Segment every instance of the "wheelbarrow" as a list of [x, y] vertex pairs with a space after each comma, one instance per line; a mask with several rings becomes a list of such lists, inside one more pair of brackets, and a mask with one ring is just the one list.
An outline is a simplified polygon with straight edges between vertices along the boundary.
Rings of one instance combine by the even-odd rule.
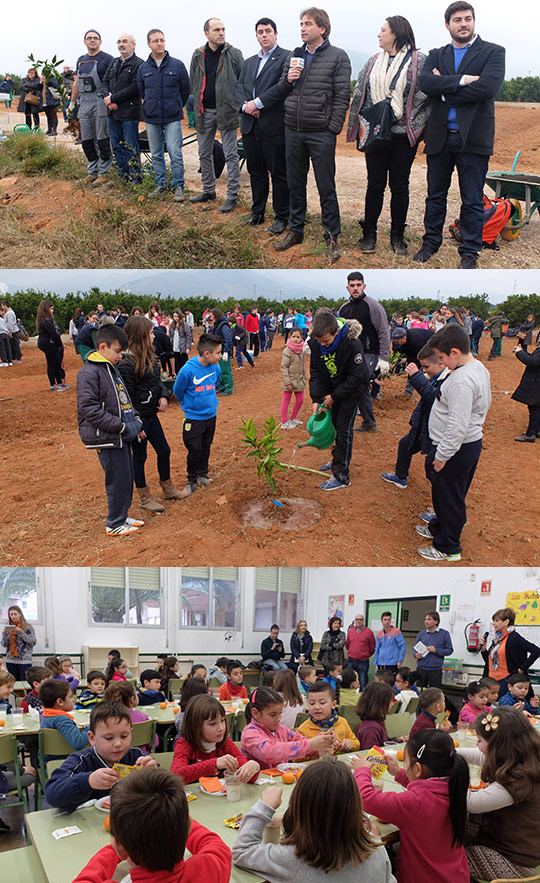
[[[488, 172], [486, 176], [486, 184], [495, 191], [496, 198], [507, 198], [511, 200], [515, 208], [507, 224], [501, 232], [501, 237], [506, 240], [513, 240], [517, 238], [521, 229], [529, 224], [536, 209], [540, 215], [540, 176], [528, 174], [522, 174], [515, 171], [520, 155], [520, 150], [515, 155], [510, 171], [496, 171]], [[521, 202], [525, 201], [525, 213], [522, 217]]]

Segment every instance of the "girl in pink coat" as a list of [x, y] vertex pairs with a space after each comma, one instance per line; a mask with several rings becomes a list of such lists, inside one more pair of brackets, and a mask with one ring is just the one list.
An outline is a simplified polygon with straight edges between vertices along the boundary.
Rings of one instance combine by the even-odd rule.
[[491, 707], [487, 705], [488, 701], [489, 688], [480, 684], [479, 682], [471, 682], [467, 688], [467, 697], [468, 701], [463, 705], [459, 715], [459, 721], [472, 724], [478, 715], [491, 710]]
[[[410, 737], [405, 749], [405, 770], [401, 769], [394, 757], [384, 756], [389, 772], [406, 790], [402, 793], [378, 791], [373, 786], [371, 774], [371, 762], [358, 756], [352, 758], [351, 763], [365, 810], [400, 828], [400, 847], [396, 875], [398, 883], [417, 883], [421, 880], [431, 880], [440, 883], [469, 883], [469, 870], [464, 846], [469, 773], [466, 761], [457, 754], [452, 738], [445, 732], [438, 730], [422, 730]], [[419, 835], [430, 848], [418, 849]]]

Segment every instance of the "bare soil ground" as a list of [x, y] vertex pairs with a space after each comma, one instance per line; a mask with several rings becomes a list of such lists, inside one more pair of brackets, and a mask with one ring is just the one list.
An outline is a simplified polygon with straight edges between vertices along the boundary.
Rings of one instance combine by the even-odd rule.
[[[76, 242], [81, 243], [81, 234], [72, 240], [73, 227], [80, 222], [89, 230], [96, 228], [100, 236], [88, 235], [86, 267], [200, 266], [203, 244], [205, 267], [237, 266], [303, 268], [328, 266], [322, 242], [318, 196], [312, 172], [308, 188], [308, 220], [305, 243], [284, 253], [276, 252], [265, 226], [245, 230], [238, 223], [250, 204], [249, 176], [243, 167], [240, 210], [225, 217], [216, 214], [216, 203], [195, 206], [166, 203], [150, 205], [117, 186], [108, 191], [96, 190], [70, 182], [20, 176], [2, 190], [10, 195], [0, 203], [0, 215], [4, 228], [0, 256], [0, 266], [37, 268], [76, 267], [83, 265]], [[337, 187], [342, 217], [341, 266], [354, 266], [360, 262], [365, 268], [419, 268], [411, 259], [421, 241], [425, 194], [425, 158], [420, 149], [411, 173], [411, 201], [408, 219], [409, 258], [397, 258], [389, 248], [389, 200], [387, 196], [380, 223], [378, 248], [374, 255], [361, 255], [358, 244], [360, 230], [356, 222], [362, 217], [366, 185], [365, 164], [354, 144], [346, 144], [344, 132], [337, 141]], [[496, 107], [496, 129], [495, 152], [490, 164], [492, 170], [509, 170], [516, 150], [522, 150], [518, 168], [523, 173], [540, 174], [540, 105], [499, 103]], [[480, 263], [481, 268], [537, 268], [540, 245], [540, 219], [537, 214], [514, 242], [499, 241], [500, 251], [483, 251]], [[152, 261], [134, 234], [134, 227], [165, 214], [178, 244], [176, 251], [170, 244], [155, 251]], [[187, 194], [200, 191], [197, 149], [194, 143], [184, 149]], [[448, 233], [442, 247], [427, 266], [438, 268], [455, 268], [460, 263], [455, 244]], [[455, 175], [449, 197], [447, 225], [459, 214], [459, 192]], [[6, 111], [0, 112], [0, 126], [8, 133], [22, 118], [12, 109], [8, 123]], [[231, 246], [226, 254], [210, 240], [222, 231]], [[225, 197], [226, 175], [218, 183], [218, 202]], [[202, 245], [190, 251], [186, 230], [194, 241], [199, 237]], [[69, 136], [60, 135], [57, 141], [77, 150]], [[107, 211], [109, 227], [96, 226]], [[32, 233], [32, 249], [28, 249], [25, 233]], [[246, 240], [254, 247], [245, 250]], [[185, 127], [185, 135], [193, 133]], [[119, 207], [125, 214], [118, 216]]]
[[[382, 480], [379, 473], [393, 469], [398, 439], [407, 431], [412, 403], [395, 397], [405, 386], [402, 376], [385, 381], [383, 400], [376, 402], [378, 434], [355, 434], [350, 488], [331, 493], [318, 489], [319, 476], [294, 470], [277, 475], [277, 499], [302, 498], [322, 506], [322, 515], [310, 526], [287, 532], [278, 514], [267, 531], [242, 524], [241, 515], [251, 500], [272, 500], [267, 487], [258, 481], [252, 459], [247, 461], [238, 429], [242, 417], [253, 417], [259, 428], [269, 414], [279, 415], [281, 338], [276, 338], [273, 350], [260, 356], [254, 369], [235, 370], [235, 395], [220, 400], [216, 435], [211, 456], [213, 483], [182, 502], [167, 502], [163, 516], [146, 515], [146, 524], [138, 533], [122, 539], [106, 537], [104, 527], [106, 509], [103, 476], [96, 454], [85, 450], [77, 433], [75, 382], [81, 362], [71, 346], [66, 351], [67, 380], [74, 388], [61, 393], [49, 392], [44, 355], [27, 343], [22, 364], [1, 371], [0, 410], [2, 437], [0, 456], [1, 565], [55, 566], [130, 564], [171, 566], [188, 563], [242, 565], [433, 566], [416, 555], [416, 547], [428, 544], [415, 534], [416, 515], [430, 503], [430, 489], [424, 475], [422, 456], [415, 456], [407, 490], [400, 490]], [[515, 390], [523, 369], [511, 352], [512, 340], [504, 340], [502, 359], [486, 363], [492, 375], [493, 403], [485, 425], [484, 451], [468, 497], [468, 523], [463, 531], [463, 564], [474, 566], [529, 566], [540, 564], [539, 441], [535, 444], [515, 444], [513, 438], [526, 428], [527, 409], [503, 393]], [[181, 409], [174, 400], [161, 419], [172, 449], [172, 478], [179, 487], [185, 482], [185, 451], [181, 439]], [[328, 453], [310, 447], [295, 451], [294, 464], [316, 468], [328, 460]], [[282, 433], [283, 461], [289, 463], [295, 444], [308, 438], [304, 427]], [[154, 452], [150, 448], [146, 479], [156, 494], [159, 489]], [[300, 416], [305, 422], [311, 413], [307, 398]], [[481, 357], [487, 356], [490, 341], [481, 340]], [[141, 515], [135, 498], [131, 514]]]

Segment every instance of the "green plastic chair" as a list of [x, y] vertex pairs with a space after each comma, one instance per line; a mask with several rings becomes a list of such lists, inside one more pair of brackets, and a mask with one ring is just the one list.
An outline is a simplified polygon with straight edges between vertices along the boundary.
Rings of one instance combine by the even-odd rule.
[[401, 704], [400, 700], [395, 702], [394, 701], [389, 711], [388, 714], [392, 715], [395, 714], [400, 713], [401, 708]]
[[401, 736], [408, 735], [412, 727], [413, 720], [407, 712], [402, 714], [386, 715], [385, 723], [388, 736], [391, 740]]
[[416, 713], [419, 703], [419, 698], [414, 698], [409, 701], [409, 702], [406, 708], [407, 713], [412, 714]]
[[182, 689], [183, 679], [177, 678], [171, 678], [168, 683], [168, 693], [169, 701], [173, 701], [177, 697], [179, 697]]
[[62, 766], [64, 759], [58, 759], [47, 762], [46, 767], [47, 779], [49, 778], [54, 770]]
[[[16, 806], [23, 805], [25, 814], [29, 812], [29, 807], [28, 788], [21, 785], [20, 766], [17, 748], [17, 741], [14, 736], [6, 734], [0, 737], [0, 764], [6, 764], [13, 763], [16, 777], [16, 788], [12, 789], [8, 792], [8, 797], [17, 796], [18, 800], [10, 803], [9, 806]], [[36, 778], [35, 788], [38, 788], [39, 780]]]
[[[57, 755], [64, 759], [75, 751], [60, 732], [53, 728], [40, 729], [38, 736], [39, 764], [39, 780], [36, 785], [37, 791], [37, 801], [38, 809], [41, 809], [42, 798], [48, 777], [48, 773], [45, 764], [44, 757], [47, 755]], [[47, 766], [53, 761], [49, 761]]]
[[217, 691], [222, 685], [220, 681], [215, 677], [210, 677], [208, 680], [208, 686], [213, 690]]
[[307, 712], [303, 712], [297, 714], [294, 727], [294, 730], [297, 730], [301, 724], [305, 722], [309, 718], [309, 714]]
[[151, 756], [162, 769], [170, 770], [171, 768], [174, 755], [174, 751], [169, 752], [151, 752]]
[[345, 719], [353, 731], [356, 732], [360, 724], [360, 719], [357, 714], [354, 706], [343, 706], [339, 708], [339, 715]]
[[142, 747], [148, 744], [154, 746], [157, 721], [154, 719], [148, 719], [150, 720], [137, 722], [132, 725], [132, 734], [131, 747]]

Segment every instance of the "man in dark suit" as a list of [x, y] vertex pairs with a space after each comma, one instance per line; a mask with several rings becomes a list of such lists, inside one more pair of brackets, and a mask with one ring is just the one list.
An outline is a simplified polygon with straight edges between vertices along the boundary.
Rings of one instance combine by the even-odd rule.
[[505, 67], [505, 51], [503, 47], [483, 41], [475, 32], [475, 16], [473, 7], [463, 0], [450, 4], [445, 13], [446, 27], [451, 37], [451, 43], [442, 48], [431, 50], [419, 78], [419, 88], [433, 98], [432, 109], [425, 133], [428, 193], [424, 219], [425, 232], [422, 246], [413, 259], [424, 264], [441, 246], [447, 203], [447, 195], [453, 171], [457, 167], [461, 197], [460, 229], [464, 240], [459, 247], [461, 269], [475, 269], [482, 246], [483, 212], [483, 188], [494, 140], [494, 99], [504, 81]]
[[255, 25], [256, 38], [261, 48], [258, 54], [246, 59], [235, 87], [235, 95], [241, 116], [240, 124], [248, 171], [250, 175], [253, 201], [250, 215], [244, 223], [255, 226], [264, 223], [266, 205], [269, 192], [269, 175], [272, 179], [272, 200], [275, 217], [274, 223], [267, 229], [273, 234], [283, 233], [287, 225], [289, 213], [289, 191], [287, 181], [285, 160], [284, 97], [278, 85], [289, 52], [277, 46], [277, 30], [275, 22], [268, 18], [262, 18]]

